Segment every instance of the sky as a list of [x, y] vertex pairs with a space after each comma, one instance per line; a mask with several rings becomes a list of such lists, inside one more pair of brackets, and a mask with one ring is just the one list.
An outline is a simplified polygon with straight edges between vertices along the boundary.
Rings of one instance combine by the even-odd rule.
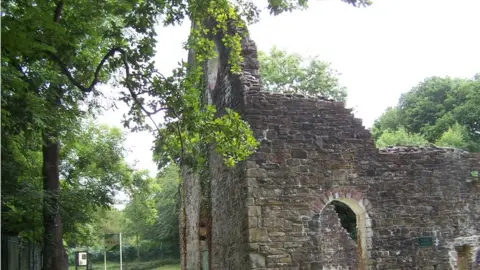
[[[388, 106], [395, 106], [401, 94], [406, 92], [429, 76], [445, 76], [471, 78], [480, 70], [480, 15], [480, 0], [373, 0], [373, 4], [366, 8], [355, 8], [339, 0], [310, 0], [308, 9], [274, 17], [265, 12], [260, 22], [249, 27], [251, 37], [256, 43], [259, 50], [268, 51], [272, 46], [305, 56], [317, 55], [320, 59], [328, 62], [341, 73], [340, 83], [348, 89], [347, 107], [353, 108], [357, 118], [361, 118], [365, 127], [369, 128]], [[187, 53], [181, 48], [188, 36], [190, 23], [185, 23], [180, 26], [163, 28], [158, 26], [157, 69], [168, 75], [182, 58], [186, 61]], [[128, 162], [136, 162], [136, 168], [150, 170], [152, 174], [156, 172], [156, 166], [152, 160], [152, 147], [153, 137], [147, 133], [130, 133], [127, 137], [127, 146], [131, 151], [128, 156]], [[107, 112], [97, 120], [98, 122], [121, 127], [122, 114], [126, 112], [126, 107], [119, 104], [119, 110]], [[115, 93], [115, 89], [107, 88], [106, 92]]]

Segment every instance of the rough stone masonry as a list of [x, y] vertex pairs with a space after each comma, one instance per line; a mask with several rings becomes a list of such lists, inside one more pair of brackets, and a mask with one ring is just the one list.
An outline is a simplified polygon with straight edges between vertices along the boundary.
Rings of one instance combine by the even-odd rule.
[[[226, 50], [217, 42], [218, 57], [207, 64], [207, 100], [221, 109], [228, 107], [236, 109], [251, 126], [261, 144], [255, 154], [234, 168], [226, 168], [215, 153], [210, 153], [209, 193], [209, 213], [201, 213], [198, 204], [201, 200], [200, 181], [194, 176], [185, 177], [195, 179], [185, 186], [185, 204], [186, 214], [182, 240], [186, 242], [182, 252], [182, 269], [236, 269], [240, 270], [257, 269], [307, 270], [322, 269], [480, 269], [480, 180], [472, 175], [472, 171], [480, 171], [480, 155], [455, 149], [431, 147], [396, 147], [380, 150], [376, 149], [369, 133], [342, 103], [319, 98], [263, 92], [258, 74], [257, 52], [254, 42], [247, 37], [242, 42], [244, 59], [243, 72], [237, 75], [229, 73]], [[347, 205], [356, 215], [357, 241], [353, 241], [342, 226], [331, 205], [331, 201], [339, 201]]]

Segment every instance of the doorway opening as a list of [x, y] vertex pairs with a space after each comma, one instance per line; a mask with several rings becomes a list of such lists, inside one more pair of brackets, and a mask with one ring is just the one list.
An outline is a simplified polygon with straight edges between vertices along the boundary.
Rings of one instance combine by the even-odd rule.
[[363, 270], [369, 265], [370, 251], [372, 244], [372, 232], [370, 216], [366, 209], [371, 209], [371, 204], [361, 193], [353, 189], [344, 188], [342, 189], [334, 189], [328, 192], [316, 201], [314, 205], [314, 212], [321, 216], [328, 205], [327, 211], [335, 215], [340, 224], [336, 223], [348, 234], [346, 240], [353, 240], [353, 246], [355, 246], [356, 258], [357, 265], [356, 269]]
[[357, 216], [353, 210], [346, 204], [339, 201], [335, 200], [330, 203], [330, 204], [334, 206], [335, 211], [337, 214], [340, 220], [342, 226], [348, 233], [351, 239], [352, 239], [356, 244], [358, 240], [357, 227]]

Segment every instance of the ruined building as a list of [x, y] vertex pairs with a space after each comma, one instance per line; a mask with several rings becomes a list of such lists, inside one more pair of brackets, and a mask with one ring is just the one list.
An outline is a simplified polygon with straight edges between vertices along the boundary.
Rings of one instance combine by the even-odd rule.
[[[258, 74], [256, 45], [247, 37], [242, 42], [244, 59], [243, 72], [239, 75], [231, 74], [228, 69], [226, 51], [218, 45], [219, 57], [210, 61], [207, 66], [207, 100], [221, 109], [227, 107], [233, 108], [250, 124], [260, 144], [255, 154], [234, 168], [227, 168], [215, 153], [210, 153], [208, 185], [203, 184], [200, 176], [185, 171], [184, 193], [185, 221], [181, 229], [182, 253], [182, 268], [190, 270], [205, 269], [221, 270], [276, 269], [294, 270], [335, 269], [480, 269], [480, 180], [472, 171], [480, 171], [480, 155], [453, 149], [430, 147], [396, 147], [382, 150], [376, 149], [370, 134], [342, 103], [319, 98], [263, 92]], [[356, 228], [344, 228], [337, 212], [342, 208], [355, 218]]]

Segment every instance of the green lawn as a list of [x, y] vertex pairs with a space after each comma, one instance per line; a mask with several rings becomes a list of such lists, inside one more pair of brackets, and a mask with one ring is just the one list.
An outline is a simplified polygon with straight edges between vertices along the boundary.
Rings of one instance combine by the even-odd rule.
[[[120, 269], [120, 265], [119, 263], [107, 262], [107, 270], [116, 270]], [[104, 263], [95, 263], [94, 262], [93, 267], [94, 270], [99, 269], [104, 270]], [[76, 269], [75, 266], [69, 266], [68, 270], [74, 270]], [[78, 267], [79, 270], [83, 270], [86, 268], [84, 267]]]
[[[177, 264], [173, 265], [167, 265], [160, 267], [151, 269], [154, 270], [180, 270], [180, 264]], [[114, 263], [108, 262], [107, 265], [107, 270], [116, 270], [120, 269], [119, 264], [120, 263]], [[99, 269], [104, 270], [104, 266], [103, 263], [101, 264], [95, 264], [93, 265], [93, 269]], [[75, 266], [71, 266], [70, 265], [69, 270], [75, 270]], [[80, 268], [77, 268], [82, 270], [86, 268], [84, 268], [78, 267]]]
[[155, 270], [180, 270], [180, 264], [175, 264], [177, 265], [171, 265], [163, 266], [158, 268], [152, 269]]

